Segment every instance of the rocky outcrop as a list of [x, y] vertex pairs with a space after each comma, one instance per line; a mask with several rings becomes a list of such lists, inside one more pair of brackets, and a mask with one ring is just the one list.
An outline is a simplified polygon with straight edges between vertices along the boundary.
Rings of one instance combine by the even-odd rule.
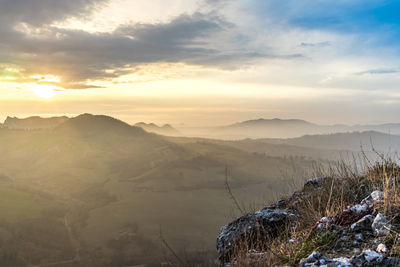
[[304, 267], [313, 266], [321, 266], [348, 267], [353, 266], [348, 258], [329, 258], [316, 251], [314, 251], [311, 255], [306, 258], [302, 259], [300, 262], [300, 266]]
[[[308, 256], [297, 261], [297, 266], [327, 266], [348, 267], [371, 266], [400, 266], [400, 259], [390, 252], [396, 247], [400, 249], [400, 243], [397, 238], [389, 237], [395, 227], [389, 218], [383, 214], [381, 208], [385, 200], [385, 194], [381, 191], [373, 191], [357, 204], [353, 205], [331, 217], [324, 217], [317, 221], [309, 231], [310, 235], [316, 237], [310, 243], [300, 246], [301, 250], [308, 246], [312, 246], [314, 242], [322, 241], [330, 244], [316, 245], [314, 251]], [[238, 265], [235, 257], [238, 251], [245, 249], [250, 249], [247, 254], [253, 260], [258, 257], [261, 262], [266, 256], [273, 239], [279, 236], [281, 231], [289, 226], [293, 227], [302, 215], [298, 209], [304, 201], [309, 201], [318, 192], [330, 184], [327, 188], [333, 188], [332, 179], [325, 178], [309, 179], [301, 192], [296, 192], [289, 198], [281, 200], [272, 205], [253, 214], [248, 214], [237, 219], [222, 228], [217, 241], [217, 248], [221, 264], [227, 266], [233, 266]], [[240, 264], [240, 266], [269, 266], [258, 262], [256, 264]], [[304, 240], [289, 239], [288, 243], [304, 242]], [[322, 246], [323, 250], [319, 251]]]
[[[320, 230], [328, 232], [329, 231], [336, 234], [338, 238], [338, 244], [333, 251], [328, 252], [335, 257], [327, 257], [316, 251], [306, 258], [300, 260], [300, 266], [346, 266], [350, 267], [373, 266], [400, 266], [400, 258], [388, 256], [389, 250], [386, 244], [382, 243], [389, 234], [393, 226], [389, 222], [388, 218], [381, 213], [377, 212], [376, 207], [384, 203], [384, 193], [380, 191], [374, 191], [359, 203], [351, 207], [332, 218], [325, 218], [326, 224]], [[367, 248], [361, 251], [360, 247]]]
[[[236, 219], [230, 223], [222, 227], [219, 235], [217, 239], [217, 248], [219, 259], [222, 263], [226, 263], [232, 261], [235, 254], [245, 248], [256, 251], [265, 250], [272, 239], [277, 237], [279, 233], [291, 224], [295, 224], [298, 216], [295, 208], [303, 199], [308, 197], [318, 190], [326, 184], [332, 181], [328, 178], [314, 178], [306, 182], [302, 191], [295, 192], [289, 199], [282, 199], [270, 206], [256, 212], [247, 214]], [[250, 256], [254, 256], [254, 251], [249, 253]]]
[[217, 240], [217, 246], [220, 262], [230, 262], [234, 253], [246, 247], [246, 249], [264, 249], [269, 240], [278, 236], [279, 231], [287, 227], [290, 222], [293, 221], [296, 215], [292, 211], [272, 207], [268, 207], [254, 213], [245, 215], [222, 227], [221, 232]]
[[389, 267], [400, 266], [400, 258], [392, 257], [386, 257], [385, 255], [372, 250], [363, 250], [360, 254], [352, 256], [351, 258], [343, 257], [335, 258], [331, 258], [327, 257], [316, 251], [306, 258], [302, 259], [300, 262], [300, 267], [314, 267], [321, 266], [328, 267], [326, 266], [337, 267]]

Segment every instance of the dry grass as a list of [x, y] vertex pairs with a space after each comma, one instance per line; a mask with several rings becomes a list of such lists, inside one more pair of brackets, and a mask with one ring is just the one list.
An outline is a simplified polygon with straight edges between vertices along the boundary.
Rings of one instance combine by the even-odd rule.
[[[385, 201], [382, 205], [377, 207], [379, 212], [383, 213], [389, 217], [394, 227], [384, 241], [390, 250], [389, 255], [400, 256], [400, 246], [398, 242], [400, 238], [400, 185], [400, 167], [396, 164], [396, 160], [379, 155], [380, 161], [372, 163], [365, 157], [358, 159], [354, 158], [352, 164], [348, 164], [342, 161], [324, 168], [316, 165], [313, 173], [313, 177], [327, 177], [319, 189], [305, 188], [301, 191], [305, 193], [301, 199], [289, 207], [301, 215], [295, 224], [287, 225], [277, 238], [265, 240], [265, 236], [256, 233], [255, 236], [247, 239], [252, 240], [256, 239], [257, 244], [250, 244], [244, 241], [237, 246], [233, 252], [234, 258], [231, 266], [240, 267], [290, 266], [297, 266], [300, 260], [306, 257], [315, 250], [322, 252], [328, 252], [335, 248], [340, 237], [333, 232], [327, 231], [319, 231], [315, 229], [316, 223], [323, 217], [333, 217], [340, 214], [350, 206], [357, 204], [375, 190], [384, 191]], [[164, 244], [172, 256], [169, 262], [172, 266], [194, 266], [209, 267], [218, 265], [213, 257], [209, 255], [195, 261], [192, 257], [180, 257], [163, 238]], [[227, 190], [236, 210], [244, 214], [248, 211], [240, 204], [230, 189], [228, 180], [229, 172], [226, 168], [225, 178]], [[352, 223], [343, 221], [342, 225]]]
[[374, 190], [384, 191], [385, 201], [377, 210], [388, 216], [395, 227], [387, 238], [386, 242], [390, 247], [392, 255], [400, 255], [400, 248], [397, 241], [400, 237], [400, 191], [400, 169], [395, 160], [379, 155], [380, 161], [372, 164], [365, 156], [360, 162], [355, 160], [351, 165], [340, 162], [324, 170], [320, 169], [316, 170], [317, 177], [328, 177], [319, 190], [314, 191], [303, 188], [304, 196], [301, 200], [289, 207], [301, 215], [295, 225], [288, 226], [279, 236], [273, 240], [268, 241], [260, 239], [260, 253], [256, 254], [248, 252], [249, 245], [242, 244], [235, 254], [234, 265], [240, 267], [254, 266], [258, 267], [282, 265], [297, 266], [300, 260], [315, 250], [322, 252], [331, 251], [337, 244], [338, 238], [333, 232], [315, 230], [315, 224], [323, 217], [333, 217], [341, 213], [350, 206], [357, 204]]

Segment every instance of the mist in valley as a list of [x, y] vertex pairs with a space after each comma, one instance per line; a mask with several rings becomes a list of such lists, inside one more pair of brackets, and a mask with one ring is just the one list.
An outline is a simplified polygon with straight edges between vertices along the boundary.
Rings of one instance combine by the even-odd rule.
[[[306, 179], [320, 175], [337, 161], [350, 161], [357, 157], [377, 158], [379, 153], [399, 149], [400, 136], [369, 131], [363, 132], [334, 133], [323, 135], [309, 135], [286, 139], [273, 139], [269, 138], [228, 140], [193, 137], [159, 135], [151, 132], [156, 128], [144, 130], [141, 124], [134, 126], [108, 116], [84, 114], [71, 118], [8, 118], [0, 130], [1, 235], [2, 245], [1, 263], [5, 266], [31, 265], [36, 266], [68, 265], [75, 266], [126, 266], [143, 264], [151, 266], [178, 262], [175, 254], [193, 264], [216, 265], [215, 240], [220, 228], [227, 221], [246, 212], [254, 211], [297, 189]], [[271, 127], [268, 132], [283, 131]], [[238, 203], [239, 208], [232, 199], [232, 195]]]
[[[392, 0], [315, 1], [197, 0], [0, 0], [0, 267], [148, 267], [165, 266], [196, 267], [297, 266], [315, 251], [326, 253], [315, 261], [331, 264], [324, 257], [364, 257], [364, 248], [378, 253], [371, 220], [382, 219], [381, 213], [399, 222], [388, 226], [391, 236], [381, 240], [380, 251], [391, 251], [377, 256], [378, 261], [396, 256], [400, 263], [400, 246], [396, 241], [400, 233], [400, 195], [396, 187], [400, 181], [400, 104], [399, 86], [400, 76], [400, 3]], [[336, 221], [342, 230], [365, 217], [368, 228], [361, 242], [357, 236], [322, 234], [314, 227]], [[361, 209], [349, 210], [350, 205], [364, 204], [360, 214], [347, 216]], [[332, 254], [338, 247], [348, 250], [345, 254]], [[374, 201], [363, 201], [370, 196]]]

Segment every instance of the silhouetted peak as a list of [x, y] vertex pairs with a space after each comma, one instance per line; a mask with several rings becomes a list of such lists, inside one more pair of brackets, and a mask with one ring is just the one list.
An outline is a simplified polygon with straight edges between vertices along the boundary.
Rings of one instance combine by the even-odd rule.
[[314, 124], [304, 120], [296, 119], [284, 119], [276, 118], [270, 119], [258, 118], [260, 119], [253, 120], [249, 120], [238, 123], [231, 125], [232, 126], [256, 126], [275, 125], [300, 125], [298, 124], [307, 125], [314, 125]]
[[140, 123], [136, 123], [135, 126], [140, 127], [146, 131], [149, 132], [151, 132], [163, 135], [178, 135], [180, 134], [179, 131], [174, 128], [169, 124], [166, 124], [162, 126], [158, 126], [158, 125], [154, 123], [150, 123], [138, 122]]
[[65, 130], [67, 129], [82, 133], [96, 133], [100, 134], [102, 133], [117, 132], [121, 133], [121, 132], [141, 134], [146, 134], [143, 130], [137, 127], [133, 127], [126, 123], [122, 121], [109, 116], [101, 115], [95, 115], [86, 113], [73, 118], [72, 118], [58, 127], [57, 130]]
[[6, 120], [4, 122], [4, 127], [6, 127], [12, 129], [47, 129], [56, 127], [61, 124], [68, 120], [69, 120], [69, 118], [65, 116], [59, 117], [55, 117], [45, 118], [38, 116], [33, 116], [25, 118], [20, 118], [7, 116]]

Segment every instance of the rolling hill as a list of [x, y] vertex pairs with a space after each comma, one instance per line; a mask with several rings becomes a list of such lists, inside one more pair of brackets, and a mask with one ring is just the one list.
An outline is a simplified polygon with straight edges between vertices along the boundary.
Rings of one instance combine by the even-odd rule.
[[179, 128], [184, 136], [211, 138], [230, 140], [239, 140], [249, 138], [255, 139], [270, 138], [294, 138], [306, 135], [319, 135], [324, 134], [360, 132], [371, 131], [375, 131], [387, 134], [400, 134], [400, 124], [395, 123], [391, 123], [371, 125], [346, 125], [342, 124], [330, 125], [321, 125], [302, 120], [294, 119], [264, 119], [250, 120], [232, 124], [231, 125], [215, 127], [207, 127], [203, 128], [199, 127], [189, 128]]
[[364, 150], [369, 151], [373, 149], [381, 152], [396, 151], [400, 151], [400, 136], [373, 131], [367, 131], [363, 132], [357, 132], [339, 133], [319, 135], [306, 135], [298, 138], [280, 139], [263, 139], [263, 141], [271, 143], [291, 145], [305, 147], [323, 149], [333, 149], [340, 150], [359, 151]]
[[39, 266], [57, 263], [72, 264], [76, 266], [125, 266], [136, 265], [159, 266], [165, 259], [165, 249], [160, 241], [160, 227], [163, 236], [178, 253], [189, 256], [199, 255], [200, 251], [213, 253], [215, 245], [215, 236], [227, 219], [239, 214], [226, 189], [225, 167], [229, 169], [229, 185], [242, 206], [249, 210], [256, 209], [291, 191], [297, 183], [301, 184], [318, 161], [322, 165], [339, 158], [341, 153], [359, 151], [360, 145], [373, 143], [376, 149], [400, 149], [400, 137], [376, 132], [361, 132], [321, 135], [284, 139], [249, 139], [234, 141], [163, 136], [147, 132], [143, 129], [106, 116], [84, 114], [65, 121], [53, 128], [30, 130], [0, 128], [0, 181], [4, 200], [0, 206], [0, 241], [7, 245], [0, 249], [9, 264], [19, 265], [24, 264]]
[[[0, 228], [0, 237], [5, 243], [19, 240], [4, 248], [12, 255], [9, 261], [14, 264], [24, 261], [32, 265], [51, 264], [55, 262], [73, 263], [77, 266], [121, 266], [145, 264], [156, 267], [165, 259], [159, 237], [161, 227], [165, 239], [179, 252], [197, 255], [200, 250], [214, 251], [216, 234], [226, 219], [237, 213], [226, 190], [225, 177], [225, 166], [230, 170], [229, 183], [237, 198], [242, 202], [256, 208], [291, 190], [290, 185], [296, 175], [303, 176], [313, 164], [315, 160], [296, 157], [291, 159], [251, 153], [231, 146], [193, 139], [188, 139], [182, 142], [147, 132], [110, 117], [85, 114], [68, 120], [54, 128], [31, 131], [5, 128], [0, 129], [0, 177], [6, 177], [3, 188], [7, 188], [11, 203], [20, 202], [22, 208], [14, 211], [19, 214], [3, 213], [1, 219], [4, 223]], [[40, 238], [44, 226], [54, 229], [44, 239]], [[31, 206], [32, 213], [29, 218], [24, 218], [25, 208]], [[65, 236], [61, 243], [57, 236]], [[9, 224], [17, 217], [18, 223]], [[12, 209], [11, 205], [1, 208]], [[27, 236], [20, 240], [19, 235]]]

